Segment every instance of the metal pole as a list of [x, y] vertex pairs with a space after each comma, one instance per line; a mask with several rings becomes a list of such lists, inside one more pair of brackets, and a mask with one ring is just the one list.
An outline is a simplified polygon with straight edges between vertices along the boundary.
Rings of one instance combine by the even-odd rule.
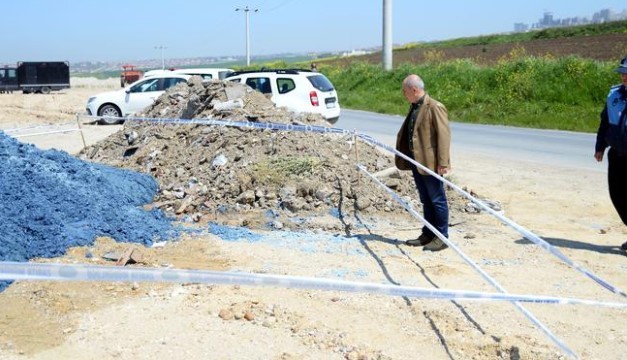
[[243, 8], [236, 8], [235, 11], [242, 11], [245, 13], [246, 29], [246, 66], [250, 66], [250, 41], [249, 20], [249, 12], [252, 11], [257, 12], [260, 10], [256, 9], [251, 9], [247, 6]]
[[247, 6], [245, 11], [246, 15], [246, 65], [250, 67], [250, 43], [249, 24], [249, 10]]
[[77, 123], [80, 133], [83, 145], [83, 149], [86, 148], [86, 143], [83, 131], [80, 120], [80, 116], [77, 112], [76, 114], [76, 119]]
[[162, 70], [165, 70], [165, 66], [164, 53], [164, 48], [165, 47], [161, 46], [161, 50], [162, 66]]
[[162, 69], [163, 70], [165, 70], [165, 65], [164, 50], [168, 47], [161, 45], [153, 47], [156, 49], [160, 49], [161, 51]]
[[383, 43], [382, 47], [383, 59], [382, 59], [384, 70], [392, 70], [393, 65], [392, 36], [392, 0], [383, 0]]

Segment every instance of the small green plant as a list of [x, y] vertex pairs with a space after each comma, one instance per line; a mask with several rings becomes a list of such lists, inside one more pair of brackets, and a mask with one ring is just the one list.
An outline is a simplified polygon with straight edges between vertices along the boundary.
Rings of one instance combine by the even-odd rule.
[[308, 157], [287, 156], [287, 157], [272, 159], [255, 164], [253, 171], [258, 182], [268, 185], [279, 185], [283, 183], [286, 177], [298, 177], [310, 174], [316, 169], [324, 164], [324, 160], [317, 157], [306, 156]]
[[445, 58], [445, 54], [443, 50], [432, 49], [430, 50], [425, 51], [424, 56], [425, 61], [432, 63], [436, 63], [441, 61]]

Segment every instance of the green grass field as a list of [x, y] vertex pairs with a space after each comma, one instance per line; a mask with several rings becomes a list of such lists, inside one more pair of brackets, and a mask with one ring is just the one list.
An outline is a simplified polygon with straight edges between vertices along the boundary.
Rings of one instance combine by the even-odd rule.
[[388, 72], [382, 70], [380, 66], [363, 63], [355, 63], [347, 68], [329, 67], [322, 69], [336, 86], [342, 107], [383, 113], [404, 115], [408, 107], [401, 91], [401, 82], [407, 74], [416, 73], [422, 77], [429, 94], [448, 106], [450, 120], [462, 122], [503, 125], [588, 132], [596, 131], [601, 111], [610, 86], [619, 83], [620, 77], [614, 72], [615, 64], [598, 62], [574, 57], [555, 59], [521, 57], [501, 62], [493, 67], [479, 66], [469, 60], [458, 60], [411, 65], [407, 64]]

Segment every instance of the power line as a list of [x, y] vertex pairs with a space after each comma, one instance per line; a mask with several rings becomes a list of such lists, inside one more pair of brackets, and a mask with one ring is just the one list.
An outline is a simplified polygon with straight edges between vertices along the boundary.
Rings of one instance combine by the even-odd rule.
[[270, 9], [266, 10], [263, 11], [268, 12], [276, 10], [293, 1], [294, 0], [286, 0], [284, 1], [278, 5]]

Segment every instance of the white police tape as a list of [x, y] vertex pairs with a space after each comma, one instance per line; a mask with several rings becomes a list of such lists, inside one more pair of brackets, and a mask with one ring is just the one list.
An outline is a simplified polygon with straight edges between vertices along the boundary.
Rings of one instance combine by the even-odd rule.
[[59, 133], [67, 133], [72, 132], [81, 131], [80, 129], [76, 128], [74, 129], [59, 130], [53, 131], [41, 132], [37, 133], [33, 133], [17, 135], [12, 135], [12, 137], [17, 138], [27, 137], [45, 135]]
[[16, 128], [6, 129], [0, 130], [6, 133], [9, 132], [16, 132], [28, 130], [38, 129], [56, 127], [64, 126], [72, 124], [73, 125], [77, 123], [73, 122], [67, 122], [69, 123], [53, 124], [41, 125], [37, 125], [26, 127]]
[[[316, 125], [275, 123], [269, 122], [239, 121], [212, 119], [188, 119], [166, 118], [129, 117], [124, 118], [118, 117], [109, 117], [110, 119], [123, 120], [126, 122], [143, 122], [159, 124], [210, 125], [226, 127], [233, 127], [255, 129], [261, 129], [285, 131], [312, 132], [342, 134], [354, 134], [354, 132], [343, 129]], [[102, 117], [89, 116], [85, 116], [89, 118], [99, 119]]]
[[584, 299], [529, 295], [508, 294], [425, 288], [318, 278], [282, 275], [221, 271], [201, 270], [164, 269], [74, 264], [48, 263], [0, 262], [0, 280], [69, 281], [143, 282], [192, 283], [246, 285], [351, 292], [357, 292], [418, 298], [466, 300], [473, 301], [515, 301], [542, 304], [569, 305], [587, 305], [614, 308], [627, 309], [627, 303], [602, 302]]

